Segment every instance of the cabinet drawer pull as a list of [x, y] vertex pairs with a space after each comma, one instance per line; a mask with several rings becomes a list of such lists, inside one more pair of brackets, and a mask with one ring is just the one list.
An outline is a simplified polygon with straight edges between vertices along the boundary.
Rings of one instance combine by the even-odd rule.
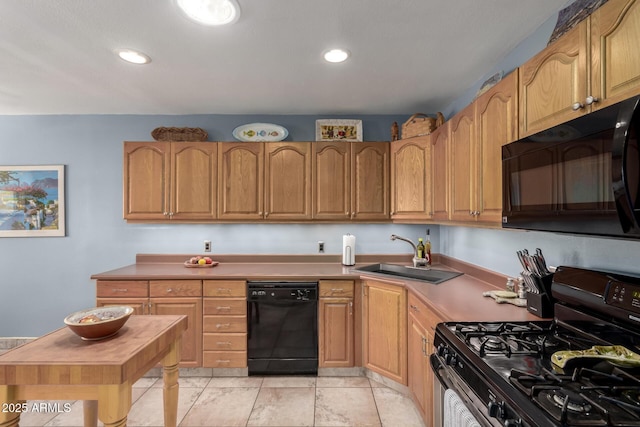
[[225, 360], [218, 359], [217, 362], [223, 364], [227, 364], [231, 363], [231, 361], [227, 359]]
[[410, 307], [414, 312], [420, 312], [420, 311], [417, 306], [411, 304]]
[[216, 324], [216, 328], [219, 329], [228, 329], [230, 327], [230, 323], [226, 323], [224, 324]]
[[217, 343], [216, 341], [216, 345], [220, 346], [231, 347], [232, 343], [227, 341], [228, 342], [222, 342], [218, 341]]
[[168, 293], [172, 293], [173, 291], [173, 289], [171, 288], [167, 288], [166, 292]]
[[333, 293], [344, 293], [345, 291], [345, 289], [341, 288], [332, 288], [331, 291]]
[[215, 308], [219, 311], [226, 311], [231, 310], [231, 307], [229, 306], [218, 306]]
[[112, 288], [112, 292], [128, 292], [128, 289], [126, 288]]
[[231, 293], [231, 289], [227, 288], [217, 288], [217, 292], [222, 293]]

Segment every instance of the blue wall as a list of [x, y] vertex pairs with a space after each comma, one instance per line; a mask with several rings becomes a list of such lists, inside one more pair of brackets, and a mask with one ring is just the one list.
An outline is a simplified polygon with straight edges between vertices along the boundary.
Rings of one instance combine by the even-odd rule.
[[[163, 116], [99, 115], [59, 116], [0, 116], [0, 165], [31, 165], [66, 164], [66, 193], [67, 237], [27, 238], [0, 238], [0, 336], [37, 336], [62, 325], [62, 319], [70, 312], [93, 306], [95, 302], [95, 288], [90, 275], [134, 263], [136, 253], [166, 253], [189, 254], [202, 253], [203, 240], [212, 240], [213, 253], [245, 253], [316, 254], [318, 240], [325, 241], [327, 254], [341, 254], [342, 234], [351, 233], [357, 237], [356, 253], [407, 253], [411, 250], [405, 243], [389, 241], [390, 234], [396, 233], [416, 240], [424, 230], [422, 226], [378, 224], [126, 224], [122, 218], [122, 146], [124, 140], [151, 141], [150, 131], [159, 126], [179, 126], [200, 127], [208, 131], [210, 140], [233, 140], [231, 133], [237, 125], [254, 122], [276, 123], [286, 127], [291, 133], [287, 140], [315, 140], [315, 117], [305, 116]], [[364, 140], [389, 140], [391, 122], [406, 120], [405, 115], [349, 117], [363, 120]], [[437, 227], [432, 227], [433, 240], [437, 240]]]

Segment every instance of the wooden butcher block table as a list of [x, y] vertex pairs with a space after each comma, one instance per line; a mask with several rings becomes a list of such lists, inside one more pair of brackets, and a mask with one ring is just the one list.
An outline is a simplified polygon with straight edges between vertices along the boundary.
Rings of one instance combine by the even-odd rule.
[[126, 426], [127, 416], [131, 406], [131, 386], [150, 369], [160, 363], [163, 367], [164, 393], [164, 414], [165, 426], [175, 427], [177, 422], [178, 382], [178, 363], [180, 359], [180, 343], [182, 334], [187, 327], [187, 316], [163, 315], [148, 316], [131, 316], [127, 323], [112, 337], [97, 341], [84, 341], [66, 327], [56, 330], [33, 341], [0, 355], [0, 410], [0, 427], [18, 427], [20, 412], [30, 407], [23, 403], [27, 400], [84, 400], [84, 426], [96, 426], [98, 417], [107, 427]]

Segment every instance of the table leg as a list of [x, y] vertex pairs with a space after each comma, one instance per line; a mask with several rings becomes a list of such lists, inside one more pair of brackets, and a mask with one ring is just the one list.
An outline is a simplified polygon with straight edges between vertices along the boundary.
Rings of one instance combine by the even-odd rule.
[[24, 411], [22, 409], [26, 402], [15, 399], [15, 387], [7, 385], [2, 385], [0, 388], [0, 427], [18, 427], [19, 423], [20, 413]]
[[171, 344], [170, 350], [163, 360], [163, 379], [164, 385], [163, 392], [164, 414], [164, 421], [165, 427], [176, 427], [177, 423], [177, 414], [179, 387], [178, 381], [179, 375], [178, 365], [180, 358], [181, 339], [179, 337], [175, 342]]
[[103, 385], [98, 387], [98, 418], [104, 423], [105, 427], [126, 427], [128, 414], [131, 406], [131, 398], [132, 388], [130, 382], [116, 385]]
[[98, 423], [98, 401], [94, 400], [84, 400], [83, 403], [84, 423], [84, 427], [97, 427]]

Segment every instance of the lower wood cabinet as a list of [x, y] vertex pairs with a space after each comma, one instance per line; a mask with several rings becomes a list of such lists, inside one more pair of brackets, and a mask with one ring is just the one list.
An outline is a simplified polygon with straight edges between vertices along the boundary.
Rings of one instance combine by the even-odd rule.
[[97, 306], [126, 305], [133, 307], [135, 315], [186, 315], [188, 319], [188, 326], [182, 337], [181, 356], [180, 367], [198, 367], [202, 365], [202, 280], [171, 280], [149, 281], [109, 281], [97, 280]]
[[319, 319], [318, 323], [319, 343], [319, 367], [354, 367], [354, 282], [338, 280], [319, 281]]
[[427, 427], [433, 426], [433, 403], [434, 375], [429, 362], [429, 357], [434, 351], [433, 340], [436, 324], [441, 320], [413, 294], [409, 292], [408, 299], [408, 372], [409, 376], [408, 385], [415, 403], [418, 408]]
[[247, 319], [246, 280], [204, 280], [203, 289], [203, 367], [220, 368], [247, 368]]
[[403, 385], [407, 385], [407, 292], [403, 286], [370, 280], [364, 280], [363, 285], [363, 362], [365, 367]]

